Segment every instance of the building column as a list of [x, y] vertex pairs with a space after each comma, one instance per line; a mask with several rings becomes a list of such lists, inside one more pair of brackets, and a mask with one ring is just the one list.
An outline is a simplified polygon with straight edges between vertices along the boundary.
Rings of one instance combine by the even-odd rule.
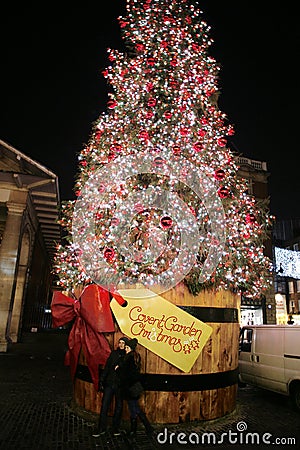
[[12, 301], [12, 296], [18, 258], [20, 235], [23, 213], [26, 205], [12, 202], [7, 202], [6, 206], [8, 210], [6, 223], [0, 248], [0, 352], [7, 352], [7, 338], [6, 333], [10, 312], [13, 306]]

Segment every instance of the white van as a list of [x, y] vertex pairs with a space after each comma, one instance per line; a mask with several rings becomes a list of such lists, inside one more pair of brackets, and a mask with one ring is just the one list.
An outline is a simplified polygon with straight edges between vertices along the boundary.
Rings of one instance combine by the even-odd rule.
[[300, 411], [300, 326], [290, 325], [260, 325], [254, 326], [243, 326], [240, 333], [239, 352], [239, 380], [240, 384], [249, 384], [290, 396], [295, 407]]

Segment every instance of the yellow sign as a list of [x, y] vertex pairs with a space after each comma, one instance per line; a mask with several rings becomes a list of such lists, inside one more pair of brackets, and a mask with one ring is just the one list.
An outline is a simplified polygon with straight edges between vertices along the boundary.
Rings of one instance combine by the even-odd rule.
[[127, 306], [122, 306], [113, 298], [111, 302], [111, 308], [122, 332], [126, 335], [132, 338], [137, 338], [139, 343], [151, 351], [175, 366], [185, 372], [189, 372], [210, 336], [212, 332], [212, 328], [163, 298], [147, 289], [126, 289], [117, 291], [127, 302]]

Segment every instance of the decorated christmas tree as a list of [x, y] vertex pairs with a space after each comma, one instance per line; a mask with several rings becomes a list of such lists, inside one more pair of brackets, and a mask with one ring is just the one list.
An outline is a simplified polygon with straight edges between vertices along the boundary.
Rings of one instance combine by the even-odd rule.
[[107, 108], [93, 125], [89, 141], [78, 156], [79, 168], [74, 190], [77, 198], [63, 205], [61, 225], [68, 233], [66, 245], [57, 246], [54, 271], [63, 290], [71, 290], [78, 283], [93, 282], [112, 290], [124, 285], [131, 286], [141, 285], [162, 293], [183, 281], [194, 295], [203, 289], [223, 289], [242, 293], [249, 298], [259, 296], [269, 288], [271, 277], [271, 263], [263, 252], [272, 218], [265, 203], [256, 201], [248, 192], [248, 181], [238, 176], [237, 155], [230, 149], [230, 139], [235, 130], [218, 106], [218, 80], [220, 68], [209, 52], [212, 40], [209, 36], [210, 28], [202, 18], [202, 12], [194, 1], [182, 0], [127, 0], [127, 13], [119, 21], [126, 52], [108, 48], [109, 65], [102, 72], [108, 83], [108, 95]]

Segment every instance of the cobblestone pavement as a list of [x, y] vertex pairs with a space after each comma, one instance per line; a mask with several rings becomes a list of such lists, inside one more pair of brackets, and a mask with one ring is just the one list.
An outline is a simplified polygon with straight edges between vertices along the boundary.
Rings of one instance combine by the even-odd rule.
[[91, 437], [97, 416], [81, 417], [75, 413], [71, 406], [72, 394], [72, 385], [68, 368], [64, 366], [63, 359], [67, 346], [67, 337], [65, 333], [46, 332], [24, 336], [21, 343], [10, 345], [8, 353], [0, 353], [0, 449], [7, 450], [84, 450], [88, 449], [131, 450], [216, 448], [228, 449], [251, 448], [274, 446], [300, 449], [300, 413], [293, 410], [289, 399], [283, 396], [248, 386], [239, 389], [236, 410], [228, 416], [215, 420], [172, 425], [155, 425], [155, 434], [149, 438], [141, 426], [134, 441], [129, 440], [125, 432], [128, 426], [124, 423], [124, 433], [118, 437], [112, 436], [109, 432], [105, 437], [95, 438]]

